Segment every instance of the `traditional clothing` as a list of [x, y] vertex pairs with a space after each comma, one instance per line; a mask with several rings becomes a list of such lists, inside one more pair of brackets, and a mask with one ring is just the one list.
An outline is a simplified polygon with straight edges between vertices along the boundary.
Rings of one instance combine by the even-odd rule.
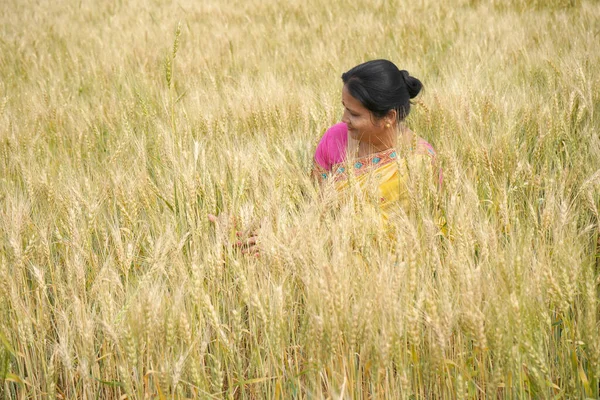
[[[375, 198], [378, 202], [386, 220], [400, 207], [407, 212], [410, 205], [409, 182], [416, 177], [429, 179], [433, 174], [436, 153], [431, 145], [422, 138], [406, 148], [392, 148], [360, 158], [350, 159], [347, 155], [353, 152], [348, 148], [358, 144], [352, 144], [348, 137], [348, 130], [346, 124], [338, 123], [327, 130], [316, 149], [314, 160], [318, 170], [320, 179], [324, 182], [332, 181], [338, 191], [345, 191], [354, 181], [368, 197]], [[441, 184], [441, 172], [439, 178]]]

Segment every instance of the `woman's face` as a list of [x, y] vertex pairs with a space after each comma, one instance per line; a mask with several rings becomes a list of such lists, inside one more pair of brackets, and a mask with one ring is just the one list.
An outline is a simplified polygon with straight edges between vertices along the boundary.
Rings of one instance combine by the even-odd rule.
[[348, 132], [353, 139], [374, 144], [378, 144], [385, 130], [385, 121], [375, 118], [368, 109], [363, 106], [361, 102], [352, 96], [344, 84], [342, 92], [342, 103], [344, 107], [344, 112], [342, 120], [348, 127]]

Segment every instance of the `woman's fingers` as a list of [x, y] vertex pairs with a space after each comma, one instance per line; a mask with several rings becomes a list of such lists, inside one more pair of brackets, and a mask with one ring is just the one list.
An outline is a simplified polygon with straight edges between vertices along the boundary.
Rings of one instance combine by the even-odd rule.
[[[258, 235], [256, 231], [244, 232], [240, 231], [236, 231], [235, 235], [239, 240], [233, 246], [240, 249], [242, 254], [249, 255], [253, 255], [259, 258], [258, 239]], [[208, 221], [216, 226], [228, 221], [223, 221], [222, 216], [218, 216], [211, 214], [207, 214]], [[237, 226], [237, 222], [234, 217], [230, 215], [228, 222], [232, 224], [234, 228]], [[247, 237], [247, 239], [240, 239], [243, 237]]]
[[248, 248], [256, 246], [258, 242], [258, 238], [257, 236], [253, 236], [243, 241], [241, 241], [241, 240], [236, 243], [236, 246], [242, 248]]
[[251, 249], [245, 249], [241, 250], [241, 253], [244, 255], [251, 255], [258, 258], [260, 255], [261, 254], [259, 250], [255, 248]]
[[257, 244], [257, 238], [251, 238], [247, 240], [248, 244], [245, 246], [241, 248], [241, 253], [245, 255], [252, 255], [256, 257], [260, 257], [260, 249], [258, 245]]
[[238, 222], [236, 218], [233, 214], [222, 214], [216, 215], [208, 213], [207, 216], [208, 219], [212, 224], [222, 226], [226, 228], [231, 228], [236, 229], [238, 226]]

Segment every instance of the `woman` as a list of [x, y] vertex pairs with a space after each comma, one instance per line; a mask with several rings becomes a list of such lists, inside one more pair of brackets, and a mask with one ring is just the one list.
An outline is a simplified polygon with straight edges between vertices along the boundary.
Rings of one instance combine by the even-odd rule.
[[374, 189], [385, 219], [399, 204], [406, 212], [409, 205], [408, 183], [417, 170], [421, 173], [423, 167], [431, 172], [436, 153], [430, 144], [407, 128], [403, 123], [410, 111], [410, 100], [419, 94], [422, 85], [419, 80], [409, 75], [407, 71], [400, 70], [392, 62], [385, 60], [372, 60], [359, 65], [342, 74], [343, 85], [342, 94], [342, 103], [344, 107], [342, 122], [333, 126], [326, 131], [316, 148], [313, 175], [322, 183], [331, 182], [339, 192], [349, 187], [349, 181], [355, 181], [362, 190], [372, 192]]
[[[356, 183], [363, 191], [375, 196], [386, 220], [400, 206], [407, 212], [410, 202], [409, 185], [413, 177], [431, 173], [435, 160], [435, 151], [431, 145], [404, 126], [403, 122], [410, 112], [410, 100], [419, 94], [422, 85], [419, 80], [409, 75], [407, 71], [399, 70], [392, 62], [385, 60], [374, 60], [358, 65], [343, 74], [342, 102], [344, 109], [342, 121], [327, 130], [317, 146], [314, 158], [313, 175], [323, 184], [330, 182], [339, 191], [343, 191], [349, 187], [351, 183]], [[244, 253], [258, 253], [256, 234], [252, 233], [248, 239], [237, 243]], [[217, 217], [209, 214], [209, 221], [216, 223]]]

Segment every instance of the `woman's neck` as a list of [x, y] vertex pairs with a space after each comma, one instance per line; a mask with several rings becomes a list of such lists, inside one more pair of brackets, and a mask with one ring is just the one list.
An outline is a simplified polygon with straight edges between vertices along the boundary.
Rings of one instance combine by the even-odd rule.
[[396, 129], [390, 130], [390, 134], [386, 135], [380, 139], [378, 143], [362, 142], [364, 141], [359, 142], [358, 145], [356, 157], [359, 158], [365, 157], [375, 153], [381, 152], [397, 146], [400, 144], [411, 143], [414, 133], [404, 126], [402, 125]]
[[394, 146], [394, 144], [381, 143], [379, 144], [374, 144], [366, 142], [359, 142], [357, 152], [357, 158], [361, 158], [376, 153], [386, 150]]

